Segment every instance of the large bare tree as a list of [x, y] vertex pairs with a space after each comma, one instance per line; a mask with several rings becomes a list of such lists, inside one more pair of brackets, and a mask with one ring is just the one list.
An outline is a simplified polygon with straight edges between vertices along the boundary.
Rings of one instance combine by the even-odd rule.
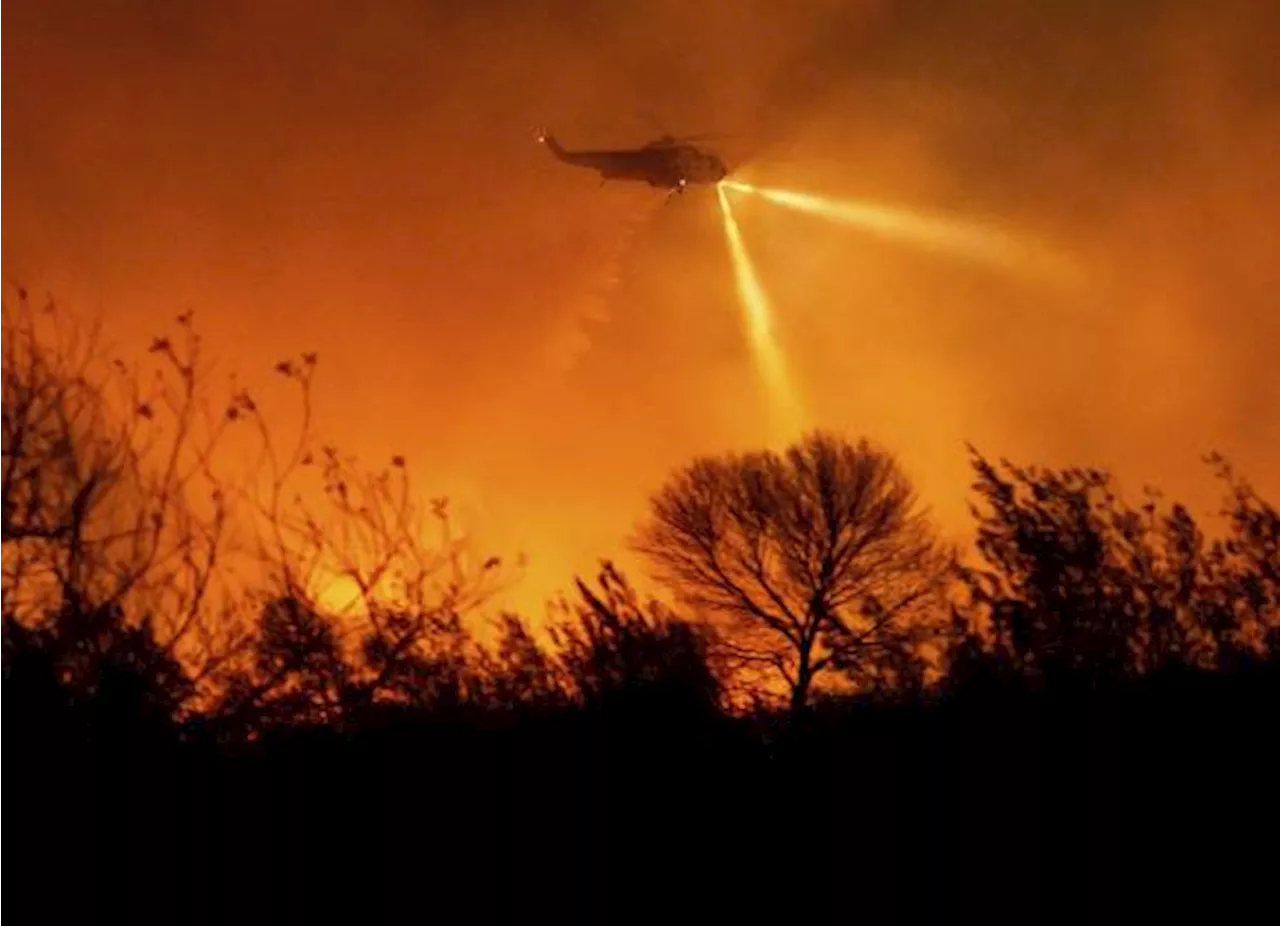
[[785, 680], [794, 712], [806, 707], [816, 678], [837, 672], [860, 688], [877, 683], [915, 660], [928, 618], [936, 613], [947, 558], [923, 512], [918, 509], [910, 482], [889, 454], [864, 440], [854, 444], [825, 433], [812, 433], [781, 453], [767, 451], [699, 458], [676, 473], [652, 499], [650, 511], [632, 542], [662, 580], [690, 607], [721, 624], [721, 645], [738, 661]]

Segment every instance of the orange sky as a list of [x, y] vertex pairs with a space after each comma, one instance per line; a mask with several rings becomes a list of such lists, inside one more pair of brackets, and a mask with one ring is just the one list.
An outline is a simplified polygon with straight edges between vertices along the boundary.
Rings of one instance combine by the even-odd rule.
[[718, 148], [749, 182], [965, 216], [1055, 245], [1085, 269], [1078, 286], [1058, 289], [881, 242], [752, 199], [739, 202], [741, 230], [775, 306], [778, 332], [816, 424], [873, 437], [897, 452], [943, 520], [962, 529], [967, 478], [963, 441], [1027, 462], [1108, 464], [1130, 483], [1152, 482], [1198, 502], [1207, 483], [1198, 455], [1220, 448], [1274, 498], [1280, 485], [1279, 291], [1280, 121], [1280, 14], [1271, 2], [1128, 2], [683, 2], [224, 2], [216, 4], [9, 0], [3, 28], [4, 277], [108, 319], [118, 344], [137, 343], [188, 307], [224, 364], [252, 377], [288, 353], [319, 351], [319, 430], [373, 462], [406, 453], [424, 493], [449, 492], [479, 540], [498, 552], [528, 551], [532, 566], [518, 601], [528, 608], [617, 546], [663, 474], [695, 453], [761, 444], [767, 432], [712, 194], [660, 206], [661, 193], [639, 186], [609, 186], [552, 160], [534, 137], [549, 127], [569, 146], [630, 145], [664, 132], [733, 132]]

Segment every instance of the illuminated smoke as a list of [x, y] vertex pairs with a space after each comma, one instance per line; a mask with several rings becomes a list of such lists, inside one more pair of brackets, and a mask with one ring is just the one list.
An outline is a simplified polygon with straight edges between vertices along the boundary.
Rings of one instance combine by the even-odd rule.
[[557, 319], [544, 346], [543, 356], [548, 368], [563, 375], [573, 369], [592, 348], [592, 329], [611, 318], [610, 303], [614, 293], [621, 283], [626, 261], [641, 228], [650, 219], [653, 211], [651, 207], [631, 217], [619, 228], [602, 262], [600, 275], [588, 281], [587, 286], [570, 310]]
[[758, 279], [754, 266], [747, 252], [736, 220], [732, 212], [727, 195], [722, 185], [717, 185], [717, 193], [733, 267], [737, 291], [757, 368], [764, 382], [773, 405], [777, 424], [789, 435], [802, 426], [803, 414], [780, 349], [772, 331], [772, 309], [768, 298]]
[[723, 186], [736, 191], [757, 195], [768, 201], [787, 208], [814, 215], [888, 239], [907, 243], [933, 251], [947, 253], [1010, 270], [1065, 280], [1071, 273], [1062, 258], [1042, 248], [1000, 233], [944, 218], [925, 215], [902, 209], [855, 201], [832, 200], [814, 195], [752, 185], [736, 181], [724, 181]]

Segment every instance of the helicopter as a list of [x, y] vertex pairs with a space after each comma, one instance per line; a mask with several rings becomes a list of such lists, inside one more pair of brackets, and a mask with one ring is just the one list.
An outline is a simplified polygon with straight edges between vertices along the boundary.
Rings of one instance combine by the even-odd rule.
[[568, 164], [600, 171], [602, 183], [612, 180], [644, 182], [655, 188], [663, 188], [682, 195], [689, 184], [716, 184], [728, 175], [728, 168], [718, 155], [698, 148], [691, 142], [706, 136], [688, 136], [681, 138], [664, 135], [639, 148], [603, 150], [567, 150], [549, 134], [542, 132], [538, 140], [548, 148], [556, 158]]

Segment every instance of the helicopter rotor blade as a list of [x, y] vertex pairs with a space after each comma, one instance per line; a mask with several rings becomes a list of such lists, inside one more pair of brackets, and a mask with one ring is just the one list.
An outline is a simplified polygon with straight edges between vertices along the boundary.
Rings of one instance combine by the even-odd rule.
[[690, 135], [676, 136], [666, 135], [656, 140], [657, 144], [674, 145], [699, 142], [700, 141], [711, 141], [736, 137], [736, 133], [699, 133]]

